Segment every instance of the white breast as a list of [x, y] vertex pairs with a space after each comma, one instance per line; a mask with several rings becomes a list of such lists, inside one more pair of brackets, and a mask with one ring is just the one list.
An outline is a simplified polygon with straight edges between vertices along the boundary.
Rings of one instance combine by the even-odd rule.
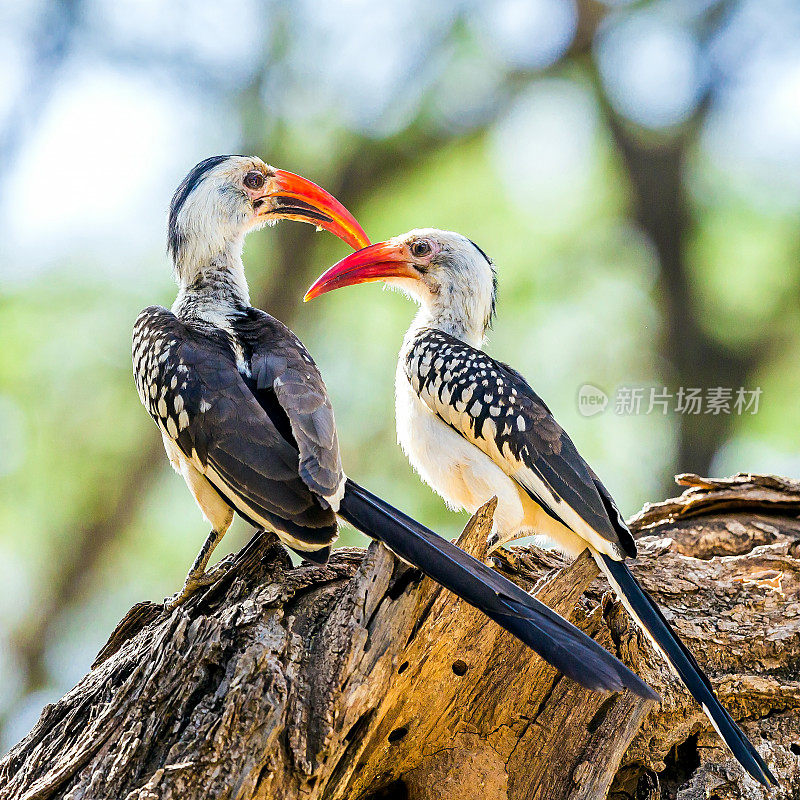
[[416, 472], [455, 510], [466, 510], [472, 513], [494, 496], [499, 500], [494, 519], [494, 531], [502, 542], [529, 535], [537, 536], [542, 546], [555, 548], [575, 556], [585, 549], [586, 542], [546, 513], [517, 482], [504, 471], [487, 455], [444, 422], [425, 403], [416, 393], [407, 378], [404, 366], [405, 358], [401, 355], [396, 375], [396, 417], [398, 441]]
[[415, 393], [405, 374], [404, 359], [400, 358], [396, 375], [396, 417], [398, 441], [413, 467], [424, 481], [443, 497], [448, 506], [456, 510], [466, 510], [472, 513], [494, 496], [499, 497], [495, 521], [500, 530], [517, 530], [524, 525], [525, 510], [520, 495], [520, 487], [487, 456], [441, 420]]

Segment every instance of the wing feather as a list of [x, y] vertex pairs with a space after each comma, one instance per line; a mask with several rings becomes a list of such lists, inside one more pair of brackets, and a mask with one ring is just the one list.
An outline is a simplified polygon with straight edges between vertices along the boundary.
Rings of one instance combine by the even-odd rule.
[[262, 312], [254, 312], [258, 333], [256, 347], [252, 360], [253, 376], [257, 386], [256, 396], [263, 405], [284, 415], [300, 455], [299, 474], [308, 487], [336, 510], [344, 488], [344, 475], [341, 463], [333, 411], [323, 379], [313, 359], [297, 337], [283, 324]]
[[595, 536], [620, 547], [628, 554], [635, 554], [634, 541], [608, 492], [578, 452], [573, 442], [557, 422], [546, 405], [517, 371], [442, 331], [423, 328], [406, 354], [406, 373], [414, 390], [432, 411], [487, 455], [524, 488], [546, 511], [575, 532], [591, 541]]
[[327, 502], [300, 475], [301, 459], [295, 444], [283, 435], [238, 370], [235, 358], [224, 332], [209, 330], [197, 331], [182, 322], [166, 309], [153, 307], [142, 312], [135, 328], [134, 341], [147, 337], [147, 346], [134, 348], [134, 372], [141, 399], [164, 434], [169, 437], [240, 513], [255, 522], [288, 534], [294, 539], [317, 546], [333, 541], [337, 533], [335, 518]]

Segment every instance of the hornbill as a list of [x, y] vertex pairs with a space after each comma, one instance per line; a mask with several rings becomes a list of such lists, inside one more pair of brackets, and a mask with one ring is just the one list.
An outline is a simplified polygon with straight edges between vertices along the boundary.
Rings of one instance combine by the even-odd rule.
[[644, 682], [601, 646], [536, 599], [453, 544], [433, 533], [347, 478], [342, 469], [333, 412], [324, 383], [314, 361], [299, 339], [278, 320], [251, 306], [241, 256], [243, 240], [248, 231], [283, 218], [305, 221], [332, 232], [354, 248], [370, 243], [359, 224], [336, 199], [311, 182], [248, 156], [217, 156], [194, 167], [175, 192], [169, 212], [168, 245], [180, 290], [171, 311], [155, 306], [143, 310], [135, 325], [133, 340], [134, 371], [139, 397], [159, 427], [170, 462], [184, 479], [212, 529], [189, 572], [182, 590], [165, 602], [170, 610], [219, 577], [219, 568], [206, 571], [209, 557], [237, 513], [256, 527], [274, 532], [287, 547], [323, 564], [338, 533], [337, 515], [495, 620], [558, 669], [589, 689], [616, 691], [626, 688], [643, 697], [658, 697]]
[[478, 246], [461, 234], [423, 228], [367, 247], [348, 256], [323, 273], [305, 295], [306, 301], [338, 287], [379, 280], [406, 293], [421, 306], [404, 339], [396, 371], [396, 419], [398, 440], [417, 472], [452, 508], [473, 511], [493, 495], [498, 498], [492, 547], [531, 534], [573, 556], [588, 548], [629, 612], [699, 703], [724, 741], [748, 773], [766, 786], [776, 781], [764, 761], [716, 698], [710, 682], [649, 595], [634, 578], [624, 559], [636, 556], [636, 543], [609, 493], [547, 407], [518, 371], [486, 354], [482, 348], [495, 311], [497, 285], [494, 264]]

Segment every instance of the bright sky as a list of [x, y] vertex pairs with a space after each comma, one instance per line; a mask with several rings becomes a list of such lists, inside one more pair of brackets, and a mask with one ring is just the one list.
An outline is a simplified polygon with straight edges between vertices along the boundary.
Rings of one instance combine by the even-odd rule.
[[102, 258], [97, 269], [111, 274], [161, 245], [168, 197], [185, 169], [180, 162], [191, 163], [237, 139], [236, 126], [226, 124], [224, 115], [211, 127], [203, 121], [211, 109], [202, 107], [200, 99], [88, 60], [69, 66], [53, 101], [26, 144], [25, 153], [11, 173], [5, 197], [14, 199], [5, 210], [8, 237], [3, 244], [3, 277], [22, 280], [32, 271], [57, 262], [69, 251], [96, 255], [114, 252], [114, 263]]

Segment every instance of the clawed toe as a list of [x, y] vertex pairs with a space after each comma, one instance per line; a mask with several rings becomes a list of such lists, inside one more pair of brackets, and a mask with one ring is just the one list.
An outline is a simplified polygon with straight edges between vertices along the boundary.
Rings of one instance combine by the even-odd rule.
[[229, 561], [224, 561], [217, 564], [212, 568], [206, 571], [199, 579], [203, 582], [199, 585], [206, 586], [211, 585], [226, 575], [232, 567], [232, 563]]
[[213, 584], [222, 578], [230, 569], [232, 565], [229, 563], [222, 562], [205, 572], [189, 573], [183, 586], [181, 591], [169, 597], [164, 599], [164, 607], [166, 611], [171, 611], [183, 604], [197, 591]]

